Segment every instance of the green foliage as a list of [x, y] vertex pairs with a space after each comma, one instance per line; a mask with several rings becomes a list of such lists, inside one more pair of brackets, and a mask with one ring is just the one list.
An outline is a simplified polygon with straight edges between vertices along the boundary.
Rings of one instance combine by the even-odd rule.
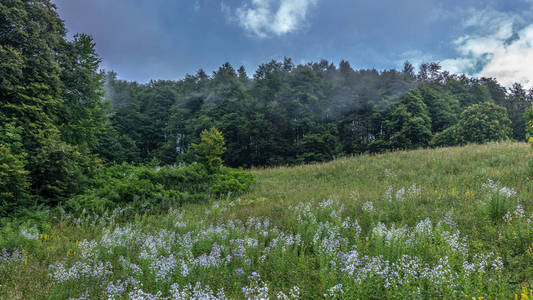
[[469, 107], [462, 113], [458, 125], [461, 129], [464, 143], [465, 142], [483, 143], [491, 141], [500, 141], [508, 139], [511, 137], [510, 121], [506, 114], [505, 108], [496, 105], [490, 102], [483, 102], [485, 103], [476, 104]]
[[222, 167], [215, 173], [209, 175], [204, 165], [197, 163], [175, 168], [169, 166], [163, 167], [139, 166], [123, 163], [98, 170], [88, 183], [88, 188], [82, 193], [73, 197], [67, 201], [67, 206], [76, 213], [95, 213], [100, 214], [118, 207], [131, 206], [135, 212], [155, 212], [181, 205], [185, 202], [199, 202], [210, 198], [229, 194], [237, 195], [247, 191], [250, 185], [255, 181], [255, 177], [250, 173], [240, 170]]
[[533, 89], [528, 92], [524, 89], [522, 85], [516, 82], [508, 91], [507, 96], [504, 101], [497, 102], [495, 103], [506, 108], [508, 116], [511, 122], [512, 135], [511, 136], [514, 140], [522, 141], [526, 140], [526, 123], [524, 119], [524, 113], [530, 106], [533, 101]]
[[244, 171], [223, 167], [221, 156], [225, 150], [223, 134], [215, 128], [210, 129], [202, 131], [200, 144], [193, 144], [191, 151], [196, 157], [197, 161], [183, 167], [159, 167], [159, 160], [155, 156], [148, 166], [136, 166], [124, 163], [106, 168], [99, 169], [88, 184], [88, 189], [81, 194], [71, 198], [68, 202], [68, 206], [76, 212], [102, 213], [109, 210], [126, 205], [132, 205], [136, 211], [155, 211], [169, 208], [187, 201], [195, 202], [218, 196], [230, 194], [239, 194], [245, 192], [256, 179], [253, 175]]
[[97, 146], [95, 150], [95, 153], [106, 162], [114, 163], [131, 162], [138, 162], [140, 155], [140, 151], [135, 142], [129, 135], [121, 135], [111, 123], [110, 121], [106, 121], [101, 132], [100, 131], [97, 137]]
[[10, 215], [17, 207], [26, 207], [29, 203], [30, 196], [29, 193], [29, 188], [28, 173], [25, 168], [25, 156], [13, 154], [7, 146], [0, 144], [0, 216], [3, 217]]
[[219, 170], [222, 165], [222, 160], [221, 155], [226, 151], [224, 138], [221, 132], [215, 128], [210, 128], [212, 129], [202, 131], [200, 137], [202, 141], [198, 144], [192, 144], [192, 150], [196, 156], [197, 161], [205, 167], [209, 174], [215, 173]]
[[143, 211], [161, 206], [177, 205], [186, 198], [195, 197], [199, 198], [194, 189], [205, 183], [206, 172], [203, 168], [199, 168], [195, 165], [175, 170], [168, 167], [161, 169], [159, 174], [153, 167], [143, 166], [135, 166], [124, 163], [123, 164], [99, 169], [88, 184], [88, 189], [81, 194], [73, 197], [67, 201], [67, 206], [78, 214], [84, 211], [100, 214], [104, 212], [121, 206], [130, 205], [139, 211]]
[[419, 90], [413, 90], [406, 95], [391, 114], [389, 123], [388, 124], [390, 133], [392, 131], [391, 141], [395, 148], [407, 149], [427, 146], [432, 137], [431, 126], [431, 120], [428, 112], [427, 107], [423, 101]]
[[435, 134], [434, 138], [432, 139], [431, 144], [434, 147], [440, 147], [447, 146], [460, 145], [463, 141], [461, 133], [462, 133], [458, 126], [452, 126], [448, 128], [447, 128], [441, 132]]
[[251, 184], [255, 183], [255, 177], [252, 173], [243, 171], [244, 170], [223, 167], [216, 173], [210, 175], [209, 180], [209, 193], [215, 195], [239, 195], [247, 191]]
[[7, 216], [12, 213], [18, 208], [28, 206], [30, 198], [30, 186], [28, 172], [26, 169], [27, 160], [27, 156], [22, 147], [21, 128], [16, 127], [11, 124], [0, 124], [0, 216]]
[[440, 132], [453, 125], [457, 122], [457, 117], [460, 112], [460, 104], [456, 96], [453, 95], [441, 85], [433, 83], [435, 84], [424, 84], [418, 87], [424, 102], [428, 108], [429, 116], [432, 122], [432, 133]]
[[95, 52], [95, 45], [90, 36], [79, 34], [74, 36], [73, 40], [64, 42], [59, 60], [61, 69], [61, 81], [63, 82], [62, 97], [63, 99], [60, 112], [58, 117], [59, 125], [62, 135], [62, 139], [68, 143], [93, 152], [97, 151], [99, 146], [98, 139], [100, 135], [105, 130], [106, 120], [105, 109], [103, 85], [103, 74], [99, 74], [98, 71], [100, 60]]
[[[532, 104], [525, 112], [523, 116], [524, 121], [525, 125], [525, 133], [526, 141], [531, 145], [529, 146], [533, 147], [533, 106]], [[532, 171], [533, 173], [533, 161], [530, 161], [529, 164]]]
[[112, 123], [120, 138], [118, 142], [124, 150], [133, 150], [125, 156], [121, 150], [111, 161], [124, 161], [147, 162], [156, 157], [165, 164], [194, 161], [194, 157], [186, 153], [192, 145], [200, 142], [198, 137], [203, 129], [214, 127], [223, 131], [227, 150], [221, 157], [228, 166], [239, 167], [292, 164], [329, 160], [336, 156], [422, 147], [427, 146], [432, 137], [457, 123], [461, 112], [470, 105], [491, 101], [507, 108], [507, 115], [512, 120], [513, 136], [516, 140], [524, 126], [518, 116], [525, 111], [524, 103], [532, 99], [533, 93], [516, 86], [508, 90], [491, 79], [479, 79], [442, 72], [438, 63], [424, 64], [418, 75], [414, 74], [412, 65], [407, 64], [402, 72], [394, 70], [355, 70], [344, 60], [337, 66], [325, 60], [296, 66], [289, 57], [282, 61], [272, 61], [259, 66], [252, 79], [245, 78], [246, 70], [241, 67], [238, 72], [227, 62], [210, 76], [202, 70], [179, 81], [155, 81], [145, 84], [117, 80], [115, 73], [108, 74], [107, 85], [112, 106]]
[[526, 138], [527, 142], [533, 146], [533, 106], [530, 106], [525, 112], [523, 116], [523, 117], [525, 121], [525, 126]]
[[2, 59], [0, 94], [1, 101], [0, 110], [5, 111], [8, 118], [16, 118], [26, 129], [30, 128], [30, 121], [36, 127], [53, 120], [59, 103], [56, 98], [59, 94], [61, 83], [59, 79], [60, 68], [56, 60], [56, 55], [65, 33], [63, 24], [53, 8], [53, 4], [47, 0], [32, 1], [11, 0], [2, 2], [0, 6], [0, 32], [4, 33], [0, 37], [0, 51]]
[[38, 205], [47, 204], [54, 205], [69, 196], [81, 191], [95, 163], [92, 153], [98, 147], [97, 136], [99, 136], [106, 119], [102, 88], [102, 75], [97, 73], [100, 61], [95, 53], [93, 40], [88, 35], [76, 35], [72, 41], [66, 41], [63, 22], [56, 13], [54, 4], [47, 0], [30, 1], [24, 0], [10, 0], [0, 3], [0, 100], [0, 136], [0, 146], [2, 150], [2, 206], [10, 206], [9, 211], [18, 208], [30, 208], [28, 198], [34, 199]]
[[460, 118], [459, 122], [455, 125], [438, 134], [432, 142], [433, 146], [448, 146], [459, 145], [467, 143], [485, 143], [493, 141], [501, 141], [509, 139], [512, 133], [510, 126], [510, 121], [506, 114], [506, 109], [491, 102], [483, 102], [485, 103], [475, 104], [465, 109]]
[[44, 131], [40, 133], [39, 141], [40, 147], [32, 155], [29, 159], [28, 167], [32, 180], [32, 189], [35, 195], [40, 198], [41, 203], [50, 205], [54, 205], [74, 194], [81, 192], [97, 166], [98, 162], [94, 156], [81, 152], [79, 148], [70, 144], [59, 140], [57, 131]]
[[298, 149], [297, 161], [306, 163], [315, 162], [322, 162], [331, 160], [341, 152], [339, 148], [340, 144], [337, 137], [336, 128], [319, 127], [316, 132], [307, 134], [301, 139]]

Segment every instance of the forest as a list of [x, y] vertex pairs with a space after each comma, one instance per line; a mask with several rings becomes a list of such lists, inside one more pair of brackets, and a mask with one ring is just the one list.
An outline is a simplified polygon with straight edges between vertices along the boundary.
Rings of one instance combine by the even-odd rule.
[[[482, 143], [493, 140], [525, 140], [525, 122], [523, 116], [533, 100], [533, 90], [526, 90], [519, 83], [507, 88], [500, 85], [495, 79], [485, 78], [480, 79], [444, 72], [438, 63], [423, 63], [416, 74], [414, 66], [407, 61], [402, 70], [354, 70], [347, 61], [341, 61], [338, 66], [325, 60], [295, 66], [290, 58], [285, 58], [283, 62], [273, 61], [260, 65], [251, 77], [242, 66], [236, 70], [227, 62], [209, 76], [202, 70], [179, 81], [154, 81], [144, 84], [119, 80], [116, 73], [108, 72], [105, 76], [106, 97], [112, 106], [106, 111], [110, 122], [110, 130], [100, 146], [100, 156], [110, 161], [124, 161], [147, 162], [154, 159], [166, 164], [187, 162], [187, 149], [197, 140], [201, 130], [213, 126], [222, 131], [228, 148], [223, 160], [230, 166], [241, 167], [287, 165], [325, 161], [341, 156], [434, 146], [457, 145], [472, 142]], [[456, 130], [465, 126], [495, 128], [465, 137]], [[464, 119], [475, 118], [479, 114], [488, 116], [489, 120], [466, 125]]]

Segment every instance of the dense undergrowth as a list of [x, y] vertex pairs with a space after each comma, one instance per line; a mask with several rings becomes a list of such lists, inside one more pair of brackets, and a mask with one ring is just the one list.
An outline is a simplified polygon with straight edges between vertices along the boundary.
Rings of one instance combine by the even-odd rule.
[[[258, 179], [249, 192], [236, 196], [221, 193], [205, 202], [172, 204], [158, 213], [152, 210], [143, 212], [141, 203], [154, 201], [152, 195], [115, 207], [102, 214], [87, 212], [81, 215], [62, 212], [58, 209], [43, 214], [42, 221], [13, 222], [3, 227], [0, 238], [0, 299], [72, 299], [133, 299], [232, 298], [343, 298], [377, 299], [476, 298], [508, 299], [530, 297], [533, 271], [533, 187], [527, 162], [531, 158], [529, 147], [521, 142], [403, 152], [340, 159], [329, 163], [285, 168], [258, 169], [250, 171]], [[147, 178], [170, 191], [177, 180], [168, 182], [144, 173], [149, 169], [136, 173], [130, 190]], [[118, 166], [99, 181], [111, 183], [122, 168]], [[95, 188], [91, 193], [105, 192]]]
[[117, 165], [103, 169], [93, 178], [89, 181], [87, 190], [82, 193], [71, 198], [66, 201], [66, 208], [75, 213], [101, 214], [114, 209], [129, 205], [135, 211], [153, 213], [181, 205], [185, 202], [200, 202], [217, 197], [233, 194], [237, 195], [245, 192], [255, 179], [253, 175], [237, 169], [221, 167], [214, 173], [210, 173], [202, 164], [194, 163], [189, 165], [176, 168], [168, 166], [162, 167], [136, 166], [129, 164]]

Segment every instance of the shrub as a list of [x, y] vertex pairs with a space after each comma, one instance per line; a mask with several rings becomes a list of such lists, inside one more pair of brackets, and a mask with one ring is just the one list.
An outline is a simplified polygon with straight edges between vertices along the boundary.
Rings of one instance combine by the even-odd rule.
[[138, 166], [124, 163], [122, 164], [100, 169], [88, 184], [89, 188], [81, 194], [73, 197], [67, 201], [67, 207], [78, 213], [85, 211], [91, 213], [101, 213], [125, 205], [132, 205], [135, 211], [144, 211], [165, 209], [189, 201], [201, 201], [206, 199], [230, 193], [237, 194], [244, 192], [255, 180], [253, 175], [244, 171], [223, 167], [216, 173], [209, 175], [204, 165], [198, 163], [194, 163], [183, 167], [175, 168], [168, 166], [162, 168], [145, 166]]
[[252, 174], [239, 169], [235, 169], [223, 167], [220, 171], [210, 176], [210, 193], [216, 196], [231, 194], [240, 194], [248, 190], [251, 184], [255, 183], [255, 176]]
[[233, 169], [222, 166], [222, 161], [220, 157], [224, 151], [224, 140], [220, 131], [213, 128], [208, 131], [204, 130], [201, 135], [201, 143], [193, 146], [194, 153], [199, 161], [188, 165], [176, 168], [168, 166], [158, 167], [158, 163], [155, 159], [150, 166], [137, 166], [125, 163], [99, 169], [89, 181], [87, 190], [67, 201], [67, 206], [76, 212], [102, 213], [118, 206], [132, 205], [135, 211], [146, 212], [144, 211], [166, 209], [187, 201], [201, 201], [213, 197], [230, 194], [238, 194], [246, 191], [255, 180], [253, 175], [242, 170]]

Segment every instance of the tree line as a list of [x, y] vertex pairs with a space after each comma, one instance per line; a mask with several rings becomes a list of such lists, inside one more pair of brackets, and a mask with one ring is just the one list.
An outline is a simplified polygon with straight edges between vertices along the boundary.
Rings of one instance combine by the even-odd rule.
[[[223, 160], [230, 165], [245, 167], [304, 163], [329, 160], [337, 156], [380, 152], [397, 149], [450, 145], [506, 139], [525, 140], [525, 123], [523, 114], [533, 101], [533, 90], [527, 90], [518, 83], [509, 88], [501, 86], [494, 78], [474, 78], [443, 71], [438, 63], [423, 63], [416, 74], [414, 65], [406, 62], [402, 70], [354, 70], [346, 60], [337, 65], [324, 60], [295, 66], [289, 57], [281, 61], [273, 61], [260, 65], [251, 77], [242, 66], [236, 70], [227, 62], [209, 76], [203, 69], [178, 81], [154, 81], [144, 84], [119, 80], [115, 72], [106, 73], [107, 98], [111, 104], [108, 114], [113, 132], [105, 139], [110, 143], [99, 154], [108, 160], [145, 162], [155, 159], [167, 164], [187, 162], [187, 150], [197, 139], [202, 130], [214, 126], [222, 131], [228, 148]], [[472, 134], [472, 128], [479, 128], [478, 133]]]

